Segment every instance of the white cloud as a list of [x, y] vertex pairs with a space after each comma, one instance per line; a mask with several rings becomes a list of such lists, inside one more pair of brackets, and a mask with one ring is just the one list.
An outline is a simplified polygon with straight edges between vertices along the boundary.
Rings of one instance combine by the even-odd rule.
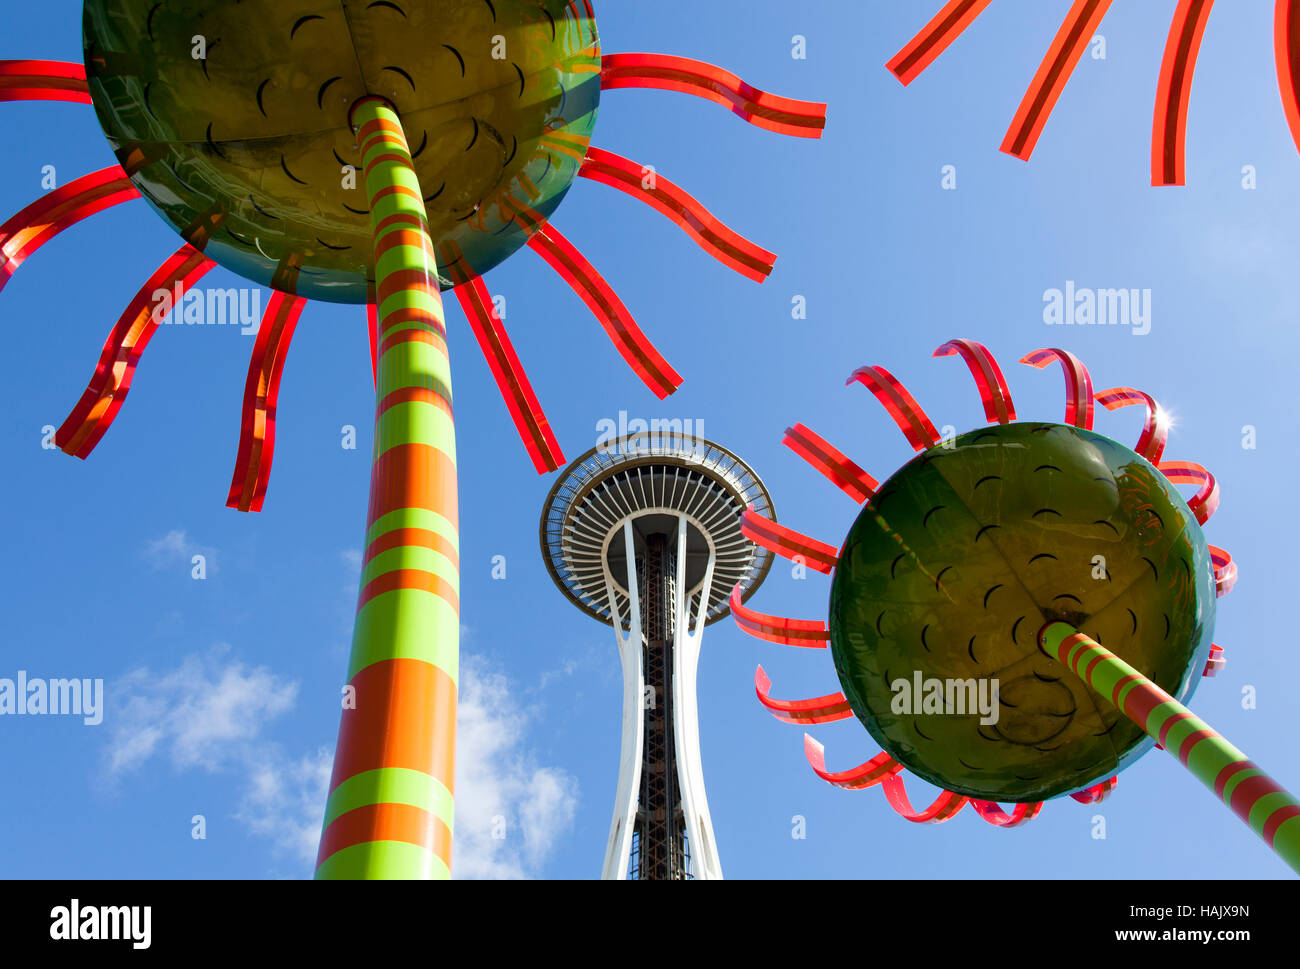
[[159, 674], [147, 669], [133, 669], [108, 690], [113, 708], [109, 717], [103, 781], [113, 787], [154, 758], [168, 760], [175, 770], [199, 769], [243, 778], [243, 790], [235, 815], [255, 833], [271, 838], [278, 854], [287, 854], [307, 864], [305, 873], [310, 875], [314, 861], [330, 767], [330, 752], [322, 750], [294, 761], [264, 735], [269, 723], [294, 708], [300, 685], [277, 676], [265, 667], [251, 667], [232, 657], [223, 645], [204, 655], [187, 655], [176, 668]]
[[250, 785], [236, 816], [255, 833], [271, 838], [277, 849], [307, 864], [303, 874], [308, 878], [314, 869], [332, 766], [332, 752], [323, 747], [294, 761], [287, 761], [275, 751], [268, 749], [263, 759], [250, 763]]
[[355, 586], [360, 577], [363, 563], [363, 554], [359, 548], [350, 548], [342, 550], [338, 555], [347, 569], [351, 580], [351, 584]]
[[[251, 667], [230, 657], [227, 646], [186, 657], [171, 671], [133, 670], [112, 687], [104, 779], [116, 784], [155, 758], [169, 761], [175, 770], [200, 769], [239, 778], [241, 791], [234, 815], [254, 833], [271, 840], [276, 854], [302, 863], [301, 876], [311, 877], [331, 770], [332, 752], [324, 747], [295, 759], [266, 736], [271, 722], [295, 707], [299, 686], [262, 667]], [[458, 724], [454, 871], [457, 878], [523, 878], [537, 875], [574, 819], [578, 783], [564, 770], [538, 765], [527, 743], [527, 729], [536, 712], [520, 701], [506, 678], [473, 657], [462, 655]]]
[[454, 876], [463, 879], [525, 878], [536, 875], [574, 819], [578, 795], [577, 782], [570, 774], [556, 768], [538, 766], [525, 744], [525, 729], [534, 712], [517, 702], [505, 677], [487, 669], [482, 662], [466, 656], [461, 658], [456, 789], [456, 840], [453, 859]]
[[157, 562], [183, 555], [187, 545], [187, 537], [184, 531], [174, 529], [161, 538], [149, 542], [146, 547], [146, 555]]
[[158, 675], [145, 668], [131, 671], [115, 684], [110, 694], [117, 699], [109, 733], [109, 774], [112, 779], [139, 767], [156, 753], [165, 754], [177, 768], [200, 767], [209, 771], [223, 770], [243, 758], [248, 744], [255, 742], [266, 722], [292, 709], [297, 699], [298, 683], [280, 679], [265, 667], [251, 668], [228, 656], [228, 648], [220, 647], [203, 656], [188, 655], [175, 670]]
[[206, 561], [205, 567], [208, 573], [215, 573], [215, 560], [217, 549], [207, 546], [201, 546], [189, 538], [186, 531], [174, 528], [161, 538], [148, 542], [145, 547], [144, 554], [154, 568], [160, 569], [179, 564], [190, 565], [194, 555], [203, 555]]
[[574, 673], [583, 668], [583, 664], [576, 658], [571, 657], [565, 659], [557, 669], [543, 672], [537, 682], [537, 690], [544, 690], [555, 681], [564, 678], [572, 677]]

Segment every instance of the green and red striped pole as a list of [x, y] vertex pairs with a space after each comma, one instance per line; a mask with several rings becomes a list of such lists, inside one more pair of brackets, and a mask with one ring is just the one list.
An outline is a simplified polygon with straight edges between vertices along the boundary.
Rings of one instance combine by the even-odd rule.
[[437, 269], [422, 196], [400, 120], [387, 100], [368, 96], [354, 103], [351, 116], [363, 157], [365, 190], [370, 203], [379, 325], [375, 441], [361, 583], [348, 674], [354, 708], [345, 699], [316, 872], [316, 878], [450, 878], [458, 664], [459, 584], [456, 454], [449, 361]]
[[1046, 624], [1038, 635], [1042, 651], [1066, 665], [1174, 756], [1258, 834], [1293, 869], [1300, 873], [1300, 803], [1235, 747], [1139, 671], [1067, 623], [1058, 621]]

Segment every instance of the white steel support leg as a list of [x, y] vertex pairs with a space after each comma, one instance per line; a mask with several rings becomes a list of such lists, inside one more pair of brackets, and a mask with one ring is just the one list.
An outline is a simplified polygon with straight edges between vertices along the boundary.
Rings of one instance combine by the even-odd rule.
[[622, 633], [622, 622], [618, 612], [612, 577], [605, 569], [605, 582], [614, 623], [613, 627], [620, 654], [623, 676], [623, 705], [621, 755], [615, 808], [601, 878], [609, 880], [621, 880], [627, 877], [631, 846], [638, 806], [643, 752], [644, 710], [644, 676], [641, 616], [632, 524], [630, 519], [623, 524], [629, 597], [629, 630], [626, 636]]
[[677, 757], [680, 792], [691, 859], [691, 868], [695, 879], [722, 879], [722, 873], [704, 787], [698, 725], [697, 668], [716, 558], [714, 550], [710, 548], [704, 579], [699, 591], [701, 603], [692, 623], [689, 613], [690, 597], [686, 594], [685, 583], [688, 525], [685, 516], [678, 516], [677, 563], [673, 674], [674, 737]]

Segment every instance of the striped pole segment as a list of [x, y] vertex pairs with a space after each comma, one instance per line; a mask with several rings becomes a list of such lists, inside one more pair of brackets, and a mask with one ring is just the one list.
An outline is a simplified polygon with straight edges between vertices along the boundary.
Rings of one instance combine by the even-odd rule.
[[1040, 647], [1050, 656], [1065, 664], [1175, 757], [1258, 834], [1291, 867], [1300, 873], [1300, 803], [1218, 733], [1148, 678], [1121, 659], [1067, 623], [1057, 621], [1044, 626], [1039, 635]]
[[457, 703], [459, 608], [457, 479], [449, 361], [436, 265], [422, 197], [398, 115], [384, 99], [366, 97], [353, 104], [352, 116], [363, 158], [365, 187], [371, 208], [378, 315], [375, 442], [361, 583], [348, 675], [356, 708], [344, 707], [316, 871], [317, 878], [450, 878], [453, 817], [454, 746]]

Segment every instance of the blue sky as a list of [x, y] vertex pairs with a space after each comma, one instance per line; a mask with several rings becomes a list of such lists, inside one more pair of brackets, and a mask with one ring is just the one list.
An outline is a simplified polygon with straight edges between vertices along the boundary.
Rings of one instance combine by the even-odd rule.
[[[1187, 188], [1149, 187], [1152, 100], [1174, 0], [1116, 4], [1102, 24], [1106, 59], [1083, 58], [1027, 166], [996, 149], [1069, 3], [1065, 0], [999, 0], [907, 90], [883, 68], [940, 2], [598, 2], [604, 51], [654, 51], [712, 60], [773, 93], [830, 102], [823, 140], [790, 139], [749, 126], [711, 103], [663, 91], [606, 93], [593, 143], [656, 167], [740, 231], [781, 255], [762, 287], [716, 264], [665, 218], [606, 187], [582, 179], [553, 219], [608, 279], [686, 383], [661, 403], [626, 368], [580, 300], [530, 251], [486, 277], [507, 300], [507, 325], [568, 458], [593, 447], [602, 417], [692, 418], [764, 476], [784, 523], [838, 545], [855, 507], [779, 443], [788, 423], [807, 422], [882, 480], [912, 451], [868, 393], [842, 384], [856, 365], [881, 363], [907, 384], [939, 426], [981, 424], [978, 395], [959, 361], [928, 358], [949, 337], [977, 338], [1000, 357], [1022, 417], [1061, 418], [1062, 379], [1014, 363], [1030, 349], [1057, 344], [1083, 357], [1099, 387], [1131, 384], [1154, 394], [1178, 419], [1166, 456], [1203, 462], [1219, 477], [1224, 501], [1206, 536], [1235, 554], [1243, 578], [1218, 615], [1228, 669], [1197, 692], [1194, 709], [1294, 791], [1300, 784], [1293, 724], [1300, 659], [1279, 627], [1294, 592], [1294, 299], [1300, 164], [1276, 90], [1269, 0], [1238, 0], [1213, 10], [1201, 49], [1188, 124]], [[52, 716], [0, 719], [0, 877], [301, 877], [309, 875], [350, 633], [368, 478], [372, 394], [363, 310], [312, 303], [303, 314], [281, 384], [275, 465], [262, 514], [225, 509], [251, 338], [230, 327], [162, 327], [147, 350], [117, 422], [86, 463], [40, 447], [42, 426], [59, 425], [81, 394], [118, 313], [177, 240], [142, 201], [118, 206], [66, 232], [26, 262], [0, 296], [9, 356], [0, 439], [5, 530], [0, 675], [104, 677], [110, 706], [102, 726]], [[458, 307], [449, 300], [461, 475], [463, 647], [469, 672], [462, 710], [457, 862], [461, 876], [593, 877], [600, 871], [617, 773], [620, 687], [613, 635], [566, 604], [547, 578], [537, 545], [537, 513], [553, 479], [534, 473]], [[838, 688], [828, 655], [761, 644], [725, 621], [706, 633], [700, 677], [704, 772], [724, 870], [730, 878], [1283, 877], [1287, 869], [1166, 754], [1143, 757], [1101, 809], [1056, 800], [1028, 827], [998, 831], [967, 812], [943, 826], [914, 826], [894, 816], [878, 790], [850, 794], [824, 785], [804, 763], [800, 729], [775, 722], [753, 698], [753, 666], [763, 662], [780, 697], [818, 696]], [[15, 212], [41, 193], [41, 167], [54, 164], [61, 184], [113, 160], [88, 106], [0, 104], [0, 214]], [[1151, 329], [1046, 327], [1042, 294], [1066, 284], [1152, 290]], [[8, 10], [0, 57], [79, 60], [79, 3], [54, 0]], [[829, 584], [819, 575], [796, 581], [779, 561], [752, 605], [778, 615], [823, 616]], [[856, 765], [877, 751], [856, 720], [814, 728], [833, 770]], [[1098, 415], [1097, 430], [1133, 443], [1142, 423], [1139, 409]], [[508, 817], [503, 842], [486, 834], [492, 814]], [[207, 556], [207, 579], [190, 578], [191, 555]], [[340, 447], [343, 425], [359, 429], [357, 450]], [[940, 188], [942, 166], [956, 166], [957, 190]], [[807, 320], [791, 319], [793, 296], [807, 298]], [[793, 36], [807, 37], [807, 59], [790, 56]], [[1242, 189], [1242, 166], [1255, 166], [1258, 188]], [[207, 839], [190, 837], [195, 814], [206, 817]], [[492, 580], [495, 555], [506, 556], [507, 579]], [[1105, 815], [1107, 838], [1093, 839], [1093, 814]], [[1243, 448], [1243, 426], [1255, 427], [1257, 447]], [[218, 269], [206, 285], [239, 285]]]

